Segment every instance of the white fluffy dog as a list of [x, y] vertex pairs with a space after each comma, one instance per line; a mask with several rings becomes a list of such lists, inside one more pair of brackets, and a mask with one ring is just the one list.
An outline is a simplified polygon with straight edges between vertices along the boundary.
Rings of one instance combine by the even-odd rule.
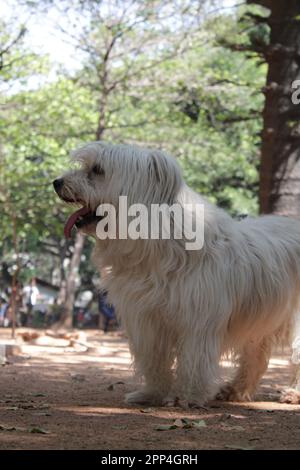
[[[267, 368], [272, 346], [279, 340], [294, 343], [294, 363], [300, 363], [300, 324], [298, 311], [300, 290], [300, 222], [285, 217], [265, 216], [237, 221], [195, 193], [184, 183], [179, 166], [173, 158], [162, 152], [130, 145], [112, 145], [101, 142], [88, 143], [74, 153], [75, 160], [81, 164], [80, 168], [68, 172], [54, 182], [55, 190], [63, 200], [84, 206], [70, 217], [64, 230], [68, 236], [73, 225], [94, 236], [98, 219], [95, 212], [100, 203], [111, 203], [117, 208], [119, 195], [127, 195], [129, 204], [141, 203], [149, 207], [152, 203], [183, 204], [186, 200], [204, 204], [204, 247], [197, 251], [185, 250], [184, 240], [96, 239], [94, 260], [99, 270], [111, 265], [111, 273], [105, 280], [106, 288], [127, 333], [136, 369], [144, 378], [144, 387], [127, 395], [127, 402], [142, 404], [160, 404], [169, 396], [179, 396], [188, 401], [202, 403], [214, 397], [218, 391], [220, 398], [232, 400], [247, 400], [252, 397], [259, 380]], [[232, 382], [220, 389], [220, 357], [227, 353], [233, 353], [240, 365]], [[300, 402], [300, 378], [296, 372], [293, 387], [284, 397], [285, 401]]]

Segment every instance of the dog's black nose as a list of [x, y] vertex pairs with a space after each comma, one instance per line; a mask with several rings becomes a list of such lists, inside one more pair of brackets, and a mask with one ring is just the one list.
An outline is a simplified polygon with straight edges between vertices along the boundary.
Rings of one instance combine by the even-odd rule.
[[64, 182], [63, 178], [58, 178], [53, 181], [53, 185], [56, 192], [60, 190], [62, 187], [64, 183]]

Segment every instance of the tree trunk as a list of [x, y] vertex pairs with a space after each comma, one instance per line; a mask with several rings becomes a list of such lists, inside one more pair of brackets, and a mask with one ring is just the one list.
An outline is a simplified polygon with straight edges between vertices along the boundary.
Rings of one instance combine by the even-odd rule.
[[77, 232], [75, 240], [74, 249], [71, 259], [68, 274], [65, 285], [65, 293], [66, 297], [65, 301], [63, 305], [63, 310], [61, 318], [57, 326], [67, 328], [72, 328], [73, 320], [73, 310], [75, 297], [76, 285], [76, 279], [80, 265], [81, 255], [83, 249], [85, 237], [81, 232]]
[[266, 21], [270, 27], [270, 44], [266, 46], [264, 54], [268, 67], [267, 80], [265, 90], [265, 103], [263, 113], [263, 125], [260, 176], [260, 187], [259, 196], [261, 213], [272, 213], [300, 218], [300, 105], [293, 104], [292, 95], [295, 91], [292, 87], [293, 82], [300, 79], [300, 0], [252, 1], [248, 0], [248, 3], [255, 3], [270, 8], [271, 13]]
[[67, 253], [69, 245], [69, 241], [67, 239], [63, 239], [63, 240], [59, 245], [58, 249], [59, 253], [60, 265], [60, 287], [59, 292], [57, 298], [57, 304], [61, 306], [65, 304], [67, 296], [67, 290], [66, 292], [67, 286], [66, 288], [67, 280], [66, 269], [64, 264], [67, 257]]
[[19, 246], [18, 241], [17, 224], [17, 220], [15, 214], [13, 213], [12, 221], [13, 223], [13, 241], [14, 251], [16, 262], [16, 270], [15, 270], [12, 278], [11, 297], [11, 312], [12, 328], [11, 335], [14, 340], [15, 337], [16, 320], [17, 310], [17, 299], [19, 292], [19, 287], [18, 278], [20, 270]]

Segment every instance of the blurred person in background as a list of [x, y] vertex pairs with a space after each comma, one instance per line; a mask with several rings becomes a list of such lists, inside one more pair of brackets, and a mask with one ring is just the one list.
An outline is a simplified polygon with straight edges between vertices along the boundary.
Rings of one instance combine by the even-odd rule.
[[26, 325], [23, 326], [28, 326], [31, 324], [32, 320], [32, 313], [35, 305], [36, 305], [39, 292], [39, 291], [36, 285], [36, 281], [33, 277], [29, 285], [24, 287], [23, 291], [24, 299], [26, 305], [27, 313]]
[[116, 323], [116, 318], [114, 306], [108, 303], [107, 300], [107, 291], [103, 290], [102, 290], [99, 295], [98, 302], [99, 311], [102, 316], [103, 316], [104, 324], [103, 329], [104, 333], [107, 333], [109, 329], [110, 324], [115, 323]]

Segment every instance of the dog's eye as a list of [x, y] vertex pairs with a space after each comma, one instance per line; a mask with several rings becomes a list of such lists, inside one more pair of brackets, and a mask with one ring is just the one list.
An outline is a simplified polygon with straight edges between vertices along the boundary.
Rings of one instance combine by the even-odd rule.
[[92, 168], [92, 173], [96, 175], [104, 175], [104, 171], [102, 167], [98, 165], [94, 165]]

